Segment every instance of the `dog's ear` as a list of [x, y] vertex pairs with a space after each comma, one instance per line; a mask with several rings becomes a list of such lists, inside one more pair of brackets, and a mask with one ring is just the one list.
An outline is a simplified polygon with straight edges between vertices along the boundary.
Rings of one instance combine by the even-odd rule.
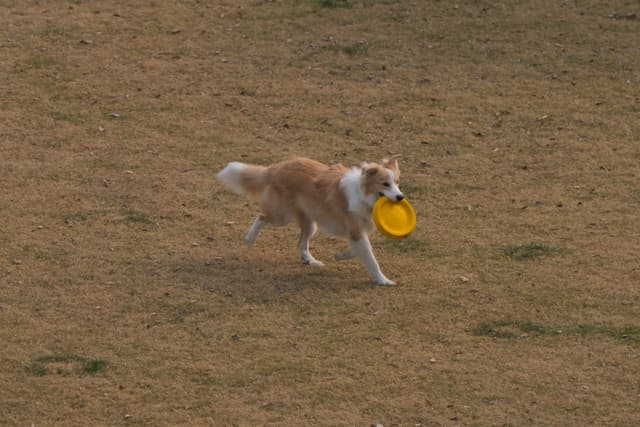
[[375, 176], [380, 171], [375, 163], [372, 164], [367, 164], [367, 166], [362, 169], [362, 175], [371, 176]]
[[383, 162], [384, 167], [393, 170], [398, 176], [400, 171], [399, 168], [398, 159], [402, 156], [399, 154], [395, 154], [390, 157], [390, 158], [386, 159], [388, 158], [383, 159], [382, 164]]

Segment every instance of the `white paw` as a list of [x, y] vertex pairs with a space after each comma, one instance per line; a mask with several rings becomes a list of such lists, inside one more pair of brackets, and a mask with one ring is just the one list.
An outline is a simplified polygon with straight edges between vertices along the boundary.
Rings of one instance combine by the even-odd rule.
[[257, 236], [258, 238], [258, 233], [247, 233], [246, 237], [244, 239], [244, 244], [248, 246], [246, 247], [251, 247], [256, 241]]
[[319, 267], [321, 267], [325, 265], [324, 263], [318, 260], [314, 259], [303, 259], [303, 264]]
[[393, 286], [397, 284], [393, 281], [392, 281], [385, 277], [384, 277], [377, 280], [376, 281], [377, 284], [383, 286]]

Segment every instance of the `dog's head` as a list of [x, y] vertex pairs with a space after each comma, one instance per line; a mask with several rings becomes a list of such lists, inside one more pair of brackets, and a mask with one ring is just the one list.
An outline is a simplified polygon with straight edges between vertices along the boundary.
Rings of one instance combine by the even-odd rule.
[[384, 196], [395, 202], [403, 200], [404, 196], [399, 187], [400, 172], [398, 162], [399, 155], [395, 155], [388, 159], [383, 159], [382, 164], [372, 163], [368, 163], [362, 164], [363, 186], [365, 194], [373, 194], [377, 196]]

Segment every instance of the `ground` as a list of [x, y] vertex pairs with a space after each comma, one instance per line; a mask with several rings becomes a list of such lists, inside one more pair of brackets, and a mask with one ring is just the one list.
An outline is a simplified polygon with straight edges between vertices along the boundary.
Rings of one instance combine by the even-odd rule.
[[[640, 9], [635, 1], [437, 1], [351, 0], [79, 1], [0, 2], [0, 148], [1, 152], [0, 315], [0, 417], [3, 425], [337, 425], [640, 425], [640, 229], [638, 225], [640, 158]], [[296, 255], [296, 227], [265, 229], [250, 250], [241, 241], [259, 209], [254, 201], [234, 195], [215, 182], [215, 173], [231, 160], [265, 164], [299, 155], [348, 166], [401, 153], [402, 188], [418, 213], [416, 232], [401, 242], [373, 236], [373, 246], [384, 273], [399, 284], [394, 287], [374, 286], [359, 263], [332, 261], [345, 242], [320, 236], [311, 241], [313, 254], [328, 265], [321, 269], [301, 265]]]

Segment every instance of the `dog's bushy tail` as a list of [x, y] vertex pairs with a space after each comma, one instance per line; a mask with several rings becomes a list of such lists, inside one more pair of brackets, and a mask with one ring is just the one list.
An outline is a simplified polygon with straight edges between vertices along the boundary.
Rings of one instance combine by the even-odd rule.
[[262, 166], [251, 165], [238, 162], [231, 162], [217, 174], [217, 178], [226, 185], [229, 189], [238, 194], [260, 194], [268, 184], [267, 168]]

